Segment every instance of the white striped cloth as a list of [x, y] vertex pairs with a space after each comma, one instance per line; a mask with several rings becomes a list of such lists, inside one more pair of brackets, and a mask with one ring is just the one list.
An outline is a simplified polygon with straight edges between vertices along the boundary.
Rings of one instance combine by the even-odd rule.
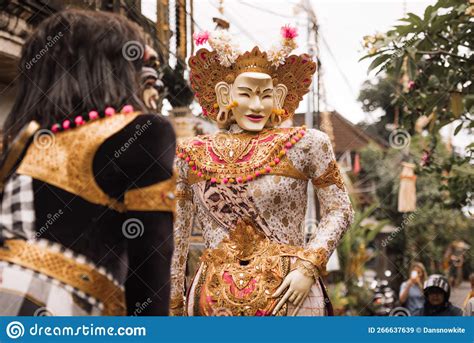
[[33, 239], [35, 236], [35, 219], [34, 202], [33, 181], [31, 176], [21, 175], [14, 173], [9, 179], [6, 184], [2, 195], [2, 199], [0, 209], [0, 238], [18, 238]]

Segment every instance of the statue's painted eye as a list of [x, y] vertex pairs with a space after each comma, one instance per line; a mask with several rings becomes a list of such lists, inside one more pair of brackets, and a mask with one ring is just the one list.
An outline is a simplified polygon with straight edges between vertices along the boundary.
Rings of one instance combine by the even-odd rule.
[[272, 95], [268, 94], [269, 95], [265, 95], [261, 98], [264, 99], [271, 99], [272, 97]]
[[245, 97], [250, 98], [250, 95], [246, 93], [239, 93], [239, 96], [241, 96]]

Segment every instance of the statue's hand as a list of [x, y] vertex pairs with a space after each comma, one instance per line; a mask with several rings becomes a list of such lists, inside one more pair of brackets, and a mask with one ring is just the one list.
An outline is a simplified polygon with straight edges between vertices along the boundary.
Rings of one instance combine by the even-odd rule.
[[273, 315], [275, 315], [287, 301], [288, 301], [298, 308], [301, 303], [305, 300], [310, 291], [311, 287], [315, 281], [313, 277], [305, 275], [301, 270], [295, 269], [287, 275], [280, 286], [273, 295], [273, 297], [278, 297], [286, 290], [285, 294], [282, 298], [278, 303], [273, 311]]

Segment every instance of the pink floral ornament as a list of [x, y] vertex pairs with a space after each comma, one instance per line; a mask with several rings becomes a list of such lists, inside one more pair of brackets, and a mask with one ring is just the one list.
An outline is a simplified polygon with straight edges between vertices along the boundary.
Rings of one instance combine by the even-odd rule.
[[196, 32], [193, 34], [193, 38], [195, 43], [197, 46], [205, 44], [209, 39], [210, 35], [209, 31], [205, 31], [201, 32]]
[[292, 27], [288, 25], [286, 25], [281, 28], [281, 34], [284, 39], [293, 39], [297, 37], [298, 35], [297, 29], [296, 27]]

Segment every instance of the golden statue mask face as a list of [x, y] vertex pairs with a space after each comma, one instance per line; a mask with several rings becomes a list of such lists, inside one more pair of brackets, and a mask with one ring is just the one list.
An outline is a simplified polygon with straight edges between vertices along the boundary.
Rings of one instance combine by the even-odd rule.
[[272, 79], [268, 74], [257, 72], [244, 72], [236, 77], [232, 85], [225, 82], [219, 82], [215, 88], [219, 110], [217, 121], [222, 125], [229, 122], [229, 112], [232, 111], [233, 117], [238, 125], [244, 130], [249, 131], [260, 131], [264, 128], [272, 114], [273, 109], [281, 109], [288, 91], [285, 85], [281, 84], [274, 86]]

